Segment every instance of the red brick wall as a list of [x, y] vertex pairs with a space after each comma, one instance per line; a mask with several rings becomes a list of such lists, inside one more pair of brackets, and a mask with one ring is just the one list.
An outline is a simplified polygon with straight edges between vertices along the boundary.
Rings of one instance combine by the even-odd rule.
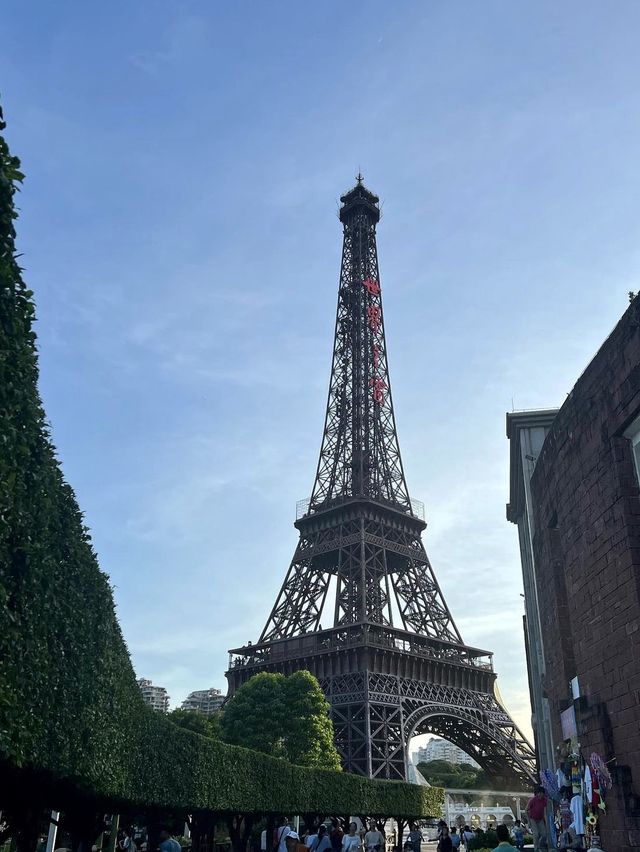
[[630, 445], [622, 432], [640, 413], [640, 298], [636, 298], [574, 387], [555, 420], [538, 460], [532, 482], [535, 516], [534, 548], [547, 671], [546, 688], [550, 699], [556, 742], [561, 739], [559, 714], [570, 702], [569, 680], [577, 674], [586, 706], [578, 710], [579, 736], [584, 757], [597, 750], [605, 759], [618, 758], [610, 765], [615, 783], [607, 799], [608, 813], [601, 821], [602, 846], [609, 852], [640, 849], [640, 801], [636, 800], [634, 789], [640, 793], [640, 495]]

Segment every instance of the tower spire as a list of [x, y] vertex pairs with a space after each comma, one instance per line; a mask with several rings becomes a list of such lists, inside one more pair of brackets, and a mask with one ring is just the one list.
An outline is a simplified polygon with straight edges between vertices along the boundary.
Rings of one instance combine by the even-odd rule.
[[359, 172], [356, 185], [341, 197], [340, 221], [343, 225], [343, 248], [335, 329], [333, 359], [324, 431], [318, 466], [310, 504], [310, 511], [317, 511], [340, 500], [363, 497], [394, 505], [401, 512], [411, 512], [411, 506], [398, 443], [389, 374], [376, 239], [376, 226], [380, 216], [378, 197], [366, 188]]

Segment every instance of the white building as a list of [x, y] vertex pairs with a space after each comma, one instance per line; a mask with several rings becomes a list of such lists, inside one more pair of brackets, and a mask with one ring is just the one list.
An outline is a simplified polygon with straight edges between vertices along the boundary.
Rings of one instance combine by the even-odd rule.
[[414, 754], [414, 762], [416, 765], [422, 762], [427, 762], [435, 760], [443, 760], [455, 765], [468, 764], [476, 768], [480, 768], [479, 764], [470, 757], [461, 749], [457, 746], [443, 739], [432, 737], [428, 742], [426, 746], [418, 749]]
[[536, 584], [536, 568], [533, 549], [534, 527], [534, 509], [530, 483], [540, 451], [557, 413], [557, 409], [543, 409], [528, 411], [507, 413], [507, 436], [510, 442], [510, 489], [507, 519], [517, 525], [519, 538], [523, 579], [525, 612], [524, 624], [532, 715], [531, 722], [534, 733], [536, 749], [541, 768], [552, 769], [556, 766], [551, 721], [551, 710], [545, 691], [545, 671], [544, 646]]
[[154, 686], [151, 680], [140, 678], [137, 682], [142, 694], [144, 701], [155, 711], [167, 713], [169, 705], [169, 697], [167, 691], [164, 687]]
[[220, 690], [215, 688], [211, 688], [204, 690], [192, 691], [182, 704], [182, 709], [187, 710], [197, 710], [207, 715], [211, 715], [219, 711], [225, 699]]

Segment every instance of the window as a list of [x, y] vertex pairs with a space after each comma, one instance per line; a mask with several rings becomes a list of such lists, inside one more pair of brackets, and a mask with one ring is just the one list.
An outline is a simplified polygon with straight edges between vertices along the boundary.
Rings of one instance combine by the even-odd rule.
[[631, 444], [632, 452], [636, 474], [640, 485], [640, 416], [628, 427], [624, 434], [629, 440]]

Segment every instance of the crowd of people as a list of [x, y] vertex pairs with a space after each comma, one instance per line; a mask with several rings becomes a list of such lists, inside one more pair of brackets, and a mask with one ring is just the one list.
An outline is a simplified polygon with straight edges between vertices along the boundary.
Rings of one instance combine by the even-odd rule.
[[[479, 827], [474, 830], [469, 825], [449, 827], [445, 821], [440, 821], [438, 828], [438, 839], [437, 852], [455, 852], [455, 850], [469, 850], [471, 846], [471, 841], [475, 841], [482, 831]], [[495, 829], [499, 843], [494, 852], [503, 852], [505, 846], [514, 847], [520, 850], [524, 849], [525, 828], [520, 820], [516, 820], [511, 829], [505, 825], [498, 825]], [[414, 848], [408, 849], [406, 842], [403, 852], [415, 852]]]
[[[345, 831], [342, 821], [338, 819], [332, 819], [330, 828], [323, 822], [318, 828], [309, 830], [300, 837], [294, 830], [287, 819], [283, 819], [281, 826], [274, 833], [274, 847], [277, 852], [297, 852], [298, 846], [304, 846], [308, 852], [385, 852], [385, 837], [373, 820], [367, 828], [360, 828], [357, 822], [351, 822]], [[266, 839], [263, 835], [261, 846], [266, 850]]]

